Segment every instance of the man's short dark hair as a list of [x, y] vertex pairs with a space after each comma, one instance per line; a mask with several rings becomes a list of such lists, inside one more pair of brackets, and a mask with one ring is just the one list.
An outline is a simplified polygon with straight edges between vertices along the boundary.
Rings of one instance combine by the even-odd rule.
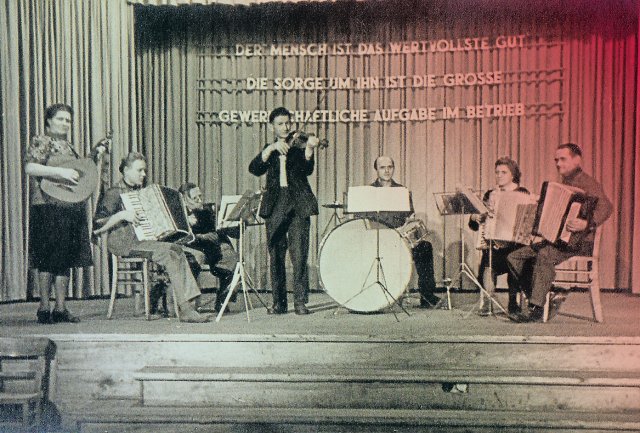
[[119, 167], [119, 172], [124, 175], [124, 170], [126, 167], [130, 167], [135, 161], [140, 160], [147, 162], [146, 161], [146, 157], [142, 154], [138, 152], [130, 152], [126, 157], [121, 160]]
[[391, 160], [392, 167], [396, 168], [395, 167], [395, 163], [393, 159], [393, 158], [390, 157], [385, 155], [379, 155], [374, 161], [374, 169], [378, 170], [377, 164], [378, 160], [383, 157], [388, 158]]
[[500, 158], [496, 161], [494, 165], [496, 169], [499, 165], [503, 165], [507, 167], [511, 173], [513, 182], [519, 185], [521, 177], [521, 172], [518, 165], [516, 161], [510, 158], [505, 156]]
[[278, 107], [271, 111], [270, 115], [269, 116], [269, 123], [273, 123], [276, 117], [281, 116], [286, 116], [290, 118], [291, 118], [291, 113], [287, 108], [283, 107]]
[[568, 149], [573, 156], [578, 156], [582, 157], [582, 149], [577, 144], [573, 143], [563, 143], [565, 144], [560, 144], [557, 148], [557, 150], [564, 149]]
[[189, 191], [197, 187], [197, 186], [195, 183], [191, 182], [184, 182], [179, 188], [179, 192], [184, 195], [187, 195]]

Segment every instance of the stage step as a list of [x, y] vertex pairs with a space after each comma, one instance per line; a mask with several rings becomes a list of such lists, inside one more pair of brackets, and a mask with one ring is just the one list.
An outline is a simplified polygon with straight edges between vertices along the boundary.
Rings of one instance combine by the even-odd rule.
[[403, 369], [293, 368], [215, 368], [150, 366], [137, 371], [133, 377], [141, 383], [140, 403], [147, 406], [175, 406], [290, 407], [408, 409], [434, 409], [576, 411], [621, 412], [640, 410], [640, 373], [596, 371], [539, 371], [468, 369]]
[[640, 432], [640, 419], [637, 414], [610, 414], [575, 412], [553, 413], [549, 414], [524, 411], [452, 410], [338, 409], [294, 408], [227, 408], [151, 407], [138, 406], [130, 402], [111, 402], [73, 414], [76, 420], [77, 431], [84, 433], [146, 433], [151, 431], [155, 433], [182, 432], [215, 433], [263, 433], [267, 431], [277, 431], [281, 433], [331, 432], [378, 433], [392, 431], [400, 433], [413, 433], [417, 431], [444, 432], [485, 432], [506, 431], [510, 433], [541, 432], [552, 430], [556, 433], [565, 433], [578, 431], [586, 433], [605, 432]]

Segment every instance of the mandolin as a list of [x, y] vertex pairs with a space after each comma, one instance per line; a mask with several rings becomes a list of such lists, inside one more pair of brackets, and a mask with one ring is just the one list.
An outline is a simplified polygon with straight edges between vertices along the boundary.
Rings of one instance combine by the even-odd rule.
[[40, 185], [43, 192], [54, 201], [71, 204], [85, 201], [93, 194], [97, 187], [99, 179], [97, 166], [91, 158], [65, 160], [58, 162], [55, 158], [51, 158], [48, 165], [73, 169], [77, 171], [79, 175], [78, 184], [74, 184], [65, 180], [54, 180], [43, 178]]

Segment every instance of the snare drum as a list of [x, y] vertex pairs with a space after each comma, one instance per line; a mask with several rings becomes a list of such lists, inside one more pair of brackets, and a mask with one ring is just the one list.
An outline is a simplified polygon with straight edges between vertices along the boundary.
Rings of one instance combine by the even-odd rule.
[[[367, 219], [360, 218], [347, 221], [334, 228], [323, 240], [320, 247], [319, 262], [320, 282], [324, 289], [336, 302], [353, 311], [366, 312], [375, 312], [391, 305], [404, 294], [413, 274], [413, 263], [411, 249], [399, 232], [380, 223]], [[382, 267], [379, 277], [377, 271], [377, 229], [379, 229], [379, 247]], [[376, 282], [378, 278], [386, 284], [386, 291]]]
[[412, 219], [414, 220], [409, 220], [401, 227], [397, 229], [400, 234], [408, 243], [412, 249], [416, 247], [428, 234], [427, 229], [425, 224], [422, 220], [416, 219]]

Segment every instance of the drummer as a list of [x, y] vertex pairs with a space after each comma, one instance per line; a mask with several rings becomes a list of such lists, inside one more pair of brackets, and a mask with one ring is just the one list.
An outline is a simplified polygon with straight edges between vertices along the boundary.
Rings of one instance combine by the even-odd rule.
[[[435, 283], [432, 244], [426, 240], [420, 240], [412, 249], [413, 258], [418, 276], [418, 291], [420, 295], [420, 308], [432, 308], [436, 306], [441, 299], [434, 294], [435, 288]], [[370, 185], [376, 187], [404, 187], [401, 184], [396, 182], [393, 178], [395, 167], [393, 159], [388, 156], [379, 156], [374, 163], [374, 168], [377, 173], [377, 179]], [[413, 203], [411, 203], [411, 212], [380, 212], [379, 214], [367, 215], [368, 218], [375, 219], [388, 226], [395, 229], [402, 227], [413, 213]]]

